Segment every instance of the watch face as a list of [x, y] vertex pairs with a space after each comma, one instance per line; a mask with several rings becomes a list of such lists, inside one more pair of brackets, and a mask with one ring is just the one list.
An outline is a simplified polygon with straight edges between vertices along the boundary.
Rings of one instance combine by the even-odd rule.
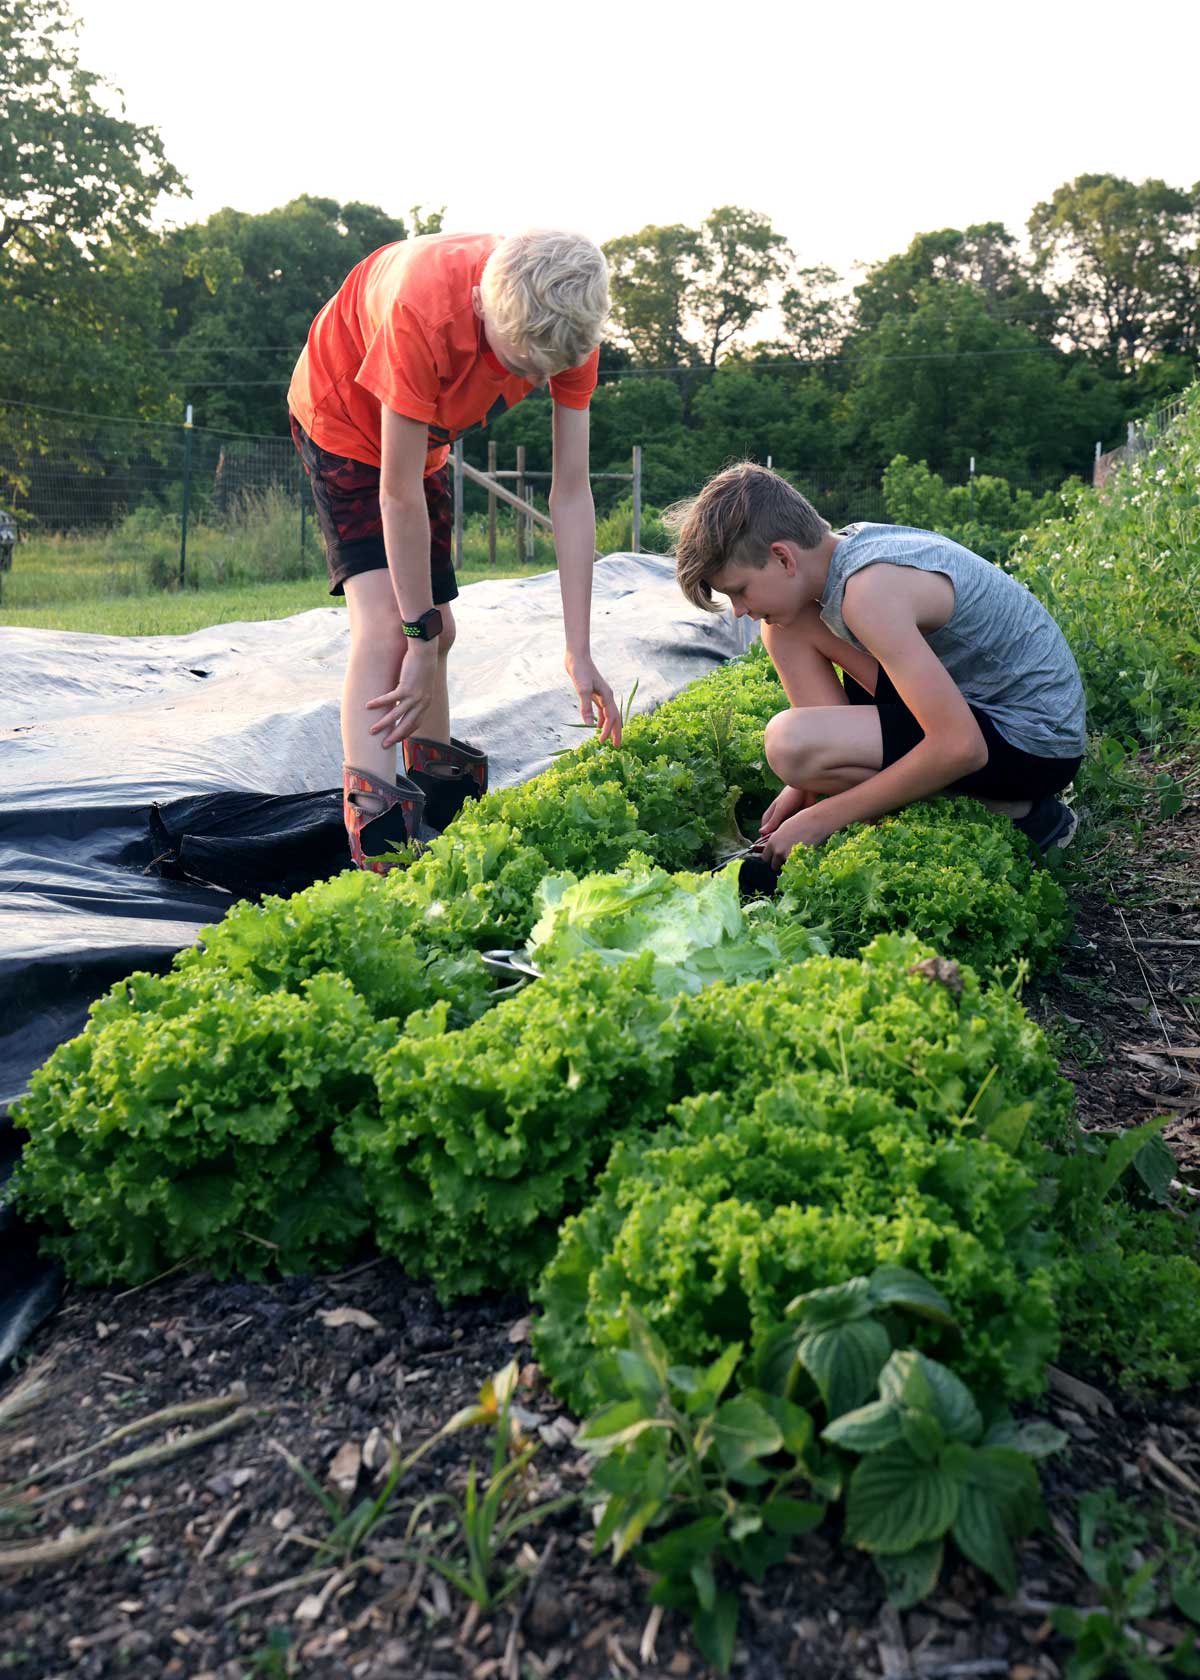
[[433, 640], [442, 634], [443, 624], [442, 617], [438, 608], [430, 608], [415, 621], [403, 621], [403, 633], [408, 639]]

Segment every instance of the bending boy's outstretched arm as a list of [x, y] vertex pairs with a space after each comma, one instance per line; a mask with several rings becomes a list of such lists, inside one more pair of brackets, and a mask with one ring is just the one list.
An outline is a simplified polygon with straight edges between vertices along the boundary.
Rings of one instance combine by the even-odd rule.
[[553, 411], [553, 470], [550, 505], [561, 591], [566, 642], [566, 668], [579, 695], [581, 718], [590, 725], [594, 708], [599, 710], [600, 740], [621, 744], [621, 719], [612, 691], [592, 661], [590, 646], [591, 585], [595, 551], [595, 515], [589, 475], [589, 412], [555, 403]]

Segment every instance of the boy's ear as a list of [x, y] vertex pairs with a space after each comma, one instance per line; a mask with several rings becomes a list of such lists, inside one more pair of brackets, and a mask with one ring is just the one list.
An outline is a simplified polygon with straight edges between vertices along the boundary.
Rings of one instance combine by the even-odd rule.
[[771, 544], [770, 551], [771, 557], [781, 563], [787, 576], [792, 577], [796, 574], [796, 558], [795, 545], [784, 541], [779, 541]]

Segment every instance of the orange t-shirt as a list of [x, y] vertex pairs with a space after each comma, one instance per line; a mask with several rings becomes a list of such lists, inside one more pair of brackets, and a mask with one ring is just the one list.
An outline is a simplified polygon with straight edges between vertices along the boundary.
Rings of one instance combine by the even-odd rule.
[[[444, 466], [451, 441], [524, 399], [534, 386], [506, 370], [489, 349], [471, 299], [489, 255], [500, 241], [498, 235], [431, 234], [384, 246], [360, 262], [315, 319], [291, 380], [287, 404], [299, 423], [319, 447], [373, 466], [381, 464], [381, 405], [429, 427], [426, 476]], [[553, 401], [572, 409], [587, 409], [597, 380], [598, 348], [584, 363], [549, 380]]]

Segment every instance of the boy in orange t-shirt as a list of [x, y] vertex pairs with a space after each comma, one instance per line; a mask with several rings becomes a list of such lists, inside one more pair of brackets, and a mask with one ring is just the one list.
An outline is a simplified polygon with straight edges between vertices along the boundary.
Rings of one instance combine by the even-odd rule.
[[[591, 660], [589, 630], [595, 518], [588, 473], [588, 406], [596, 381], [599, 339], [608, 308], [607, 269], [600, 249], [579, 235], [540, 231], [513, 236], [436, 234], [387, 245], [359, 263], [313, 323], [287, 393], [293, 434], [309, 475], [326, 548], [331, 592], [347, 596], [351, 647], [342, 700], [345, 812], [352, 855], [358, 866], [386, 870], [388, 846], [414, 836], [423, 811], [433, 827], [443, 828], [468, 796], [486, 789], [486, 758], [451, 736], [445, 662], [456, 633], [449, 604], [457, 594], [450, 547], [449, 444], [548, 382], [553, 402], [553, 475], [550, 499], [566, 633], [566, 663], [586, 723], [599, 711], [600, 738], [620, 741], [620, 717], [610, 688]], [[395, 742], [403, 742], [405, 775], [396, 777]]]

